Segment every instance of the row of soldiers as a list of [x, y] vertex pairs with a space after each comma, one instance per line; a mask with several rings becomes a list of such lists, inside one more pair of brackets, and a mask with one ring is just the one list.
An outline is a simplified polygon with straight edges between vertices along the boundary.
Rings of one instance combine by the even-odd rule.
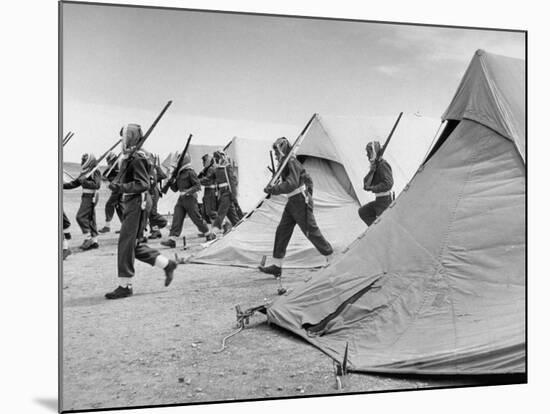
[[[114, 165], [116, 158], [110, 157], [105, 179], [110, 182], [111, 195], [106, 205], [106, 224], [101, 232], [110, 232], [110, 222], [116, 211], [122, 223], [118, 244], [117, 254], [119, 286], [105, 295], [109, 300], [127, 297], [133, 294], [131, 279], [134, 275], [134, 263], [135, 259], [163, 269], [165, 273], [165, 287], [171, 283], [177, 262], [166, 257], [147, 245], [144, 233], [148, 222], [151, 229], [151, 237], [160, 238], [160, 229], [167, 225], [167, 220], [158, 213], [157, 205], [161, 192], [158, 184], [167, 177], [151, 155], [137, 147], [142, 137], [140, 125], [130, 124], [121, 130], [123, 149], [120, 165]], [[174, 248], [182, 230], [184, 219], [188, 215], [207, 240], [213, 240], [221, 233], [226, 216], [233, 226], [244, 217], [236, 198], [236, 180], [229, 161], [222, 151], [216, 151], [211, 159], [208, 155], [203, 157], [203, 170], [199, 175], [192, 169], [190, 156], [186, 153], [170, 187], [179, 194], [168, 239], [160, 243], [165, 246]], [[288, 158], [280, 176], [280, 182], [266, 187], [263, 191], [269, 195], [287, 195], [287, 202], [275, 234], [272, 262], [269, 266], [261, 265], [258, 270], [280, 278], [282, 274], [283, 260], [296, 224], [316, 248], [330, 263], [333, 253], [333, 248], [323, 235], [316, 222], [313, 209], [313, 182], [304, 167], [291, 152], [292, 148], [288, 140], [283, 137], [275, 141], [273, 148], [279, 163]], [[77, 179], [63, 185], [64, 190], [82, 186], [82, 200], [77, 216], [77, 221], [85, 237], [82, 250], [98, 248], [95, 212], [97, 193], [101, 183], [101, 173], [97, 170], [90, 174], [84, 174], [97, 165], [92, 154], [84, 154], [81, 163], [84, 173]], [[379, 141], [369, 142], [366, 148], [371, 167], [370, 174], [374, 174], [368, 185], [365, 177], [364, 189], [375, 194], [375, 200], [359, 208], [359, 214], [368, 226], [388, 207], [393, 198], [391, 191], [393, 179], [390, 165], [376, 154], [380, 151]], [[70, 223], [64, 213], [63, 219], [64, 235], [64, 258]], [[204, 187], [203, 205], [204, 217], [200, 213], [197, 194]]]

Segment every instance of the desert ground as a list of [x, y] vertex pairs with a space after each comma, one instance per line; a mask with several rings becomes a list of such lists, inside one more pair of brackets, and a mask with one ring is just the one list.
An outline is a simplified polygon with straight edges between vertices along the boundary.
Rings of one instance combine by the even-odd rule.
[[[72, 410], [273, 398], [281, 397], [443, 387], [448, 386], [482, 384], [488, 380], [483, 378], [401, 377], [351, 373], [344, 378], [343, 389], [336, 390], [333, 362], [328, 356], [301, 339], [277, 327], [267, 325], [265, 315], [255, 314], [245, 329], [228, 340], [224, 351], [219, 352], [223, 338], [235, 331], [235, 305], [240, 304], [243, 310], [276, 299], [278, 285], [274, 279], [254, 269], [190, 264], [178, 266], [172, 285], [165, 289], [163, 271], [136, 261], [136, 275], [133, 281], [134, 296], [109, 302], [103, 295], [116, 287], [116, 259], [119, 222], [115, 215], [111, 232], [99, 237], [99, 249], [84, 252], [77, 249], [83, 239], [75, 219], [80, 199], [80, 190], [64, 191], [63, 208], [72, 223], [71, 255], [63, 262], [62, 283], [62, 410]], [[162, 247], [158, 239], [149, 244], [160, 249], [165, 255], [186, 257], [199, 248], [204, 239], [197, 236], [197, 230], [188, 219], [183, 229], [189, 248], [183, 251], [181, 238], [175, 250]], [[315, 271], [286, 270], [283, 278], [285, 287], [291, 290], [308, 278], [315, 277]], [[99, 229], [104, 224], [104, 204], [108, 197], [108, 191], [103, 184], [96, 212]]]

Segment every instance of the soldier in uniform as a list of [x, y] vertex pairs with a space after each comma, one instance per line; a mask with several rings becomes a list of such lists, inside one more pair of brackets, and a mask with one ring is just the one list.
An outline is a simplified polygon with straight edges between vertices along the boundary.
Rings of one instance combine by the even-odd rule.
[[[393, 186], [393, 178], [391, 166], [385, 159], [381, 158], [377, 160], [377, 155], [381, 148], [379, 141], [372, 141], [367, 144], [366, 148], [367, 154], [370, 164], [370, 171], [364, 179], [364, 191], [374, 192], [375, 200], [359, 208], [358, 213], [361, 219], [369, 226], [376, 220], [391, 203], [393, 199], [391, 190]], [[372, 174], [372, 180], [370, 186], [367, 187], [367, 177]]]
[[213, 158], [209, 153], [202, 156], [203, 169], [198, 176], [200, 182], [203, 187], [203, 202], [204, 214], [206, 218], [206, 221], [209, 225], [210, 229], [217, 216], [217, 204], [216, 185], [213, 162]]
[[139, 260], [164, 270], [166, 287], [172, 282], [177, 263], [173, 260], [169, 259], [142, 241], [143, 233], [147, 225], [147, 221], [152, 203], [149, 191], [150, 183], [150, 164], [145, 153], [139, 150], [131, 154], [142, 137], [141, 127], [136, 124], [129, 124], [120, 131], [123, 141], [122, 145], [124, 157], [120, 169], [119, 176], [108, 187], [113, 191], [118, 191], [122, 193], [123, 209], [123, 217], [118, 244], [117, 254], [118, 270], [118, 287], [104, 296], [108, 299], [117, 299], [131, 296], [133, 292], [131, 281], [135, 273], [134, 266], [135, 259]]
[[[273, 253], [273, 265], [258, 267], [262, 272], [271, 274], [278, 278], [282, 275], [283, 260], [296, 223], [305, 235], [321, 254], [327, 258], [327, 264], [331, 260], [333, 252], [331, 244], [325, 239], [317, 225], [313, 212], [313, 182], [301, 163], [292, 154], [281, 174], [281, 183], [272, 186], [268, 186], [264, 189], [265, 193], [274, 195], [285, 194], [288, 198], [284, 211], [276, 231]], [[291, 146], [289, 142], [284, 136], [276, 140], [273, 147], [278, 163], [282, 162], [290, 152]]]
[[78, 187], [82, 187], [82, 192], [81, 203], [77, 214], [76, 219], [84, 235], [84, 243], [79, 247], [83, 250], [95, 249], [99, 247], [97, 238], [98, 234], [97, 230], [95, 209], [98, 199], [98, 193], [101, 183], [101, 174], [97, 168], [89, 177], [85, 175], [96, 166], [96, 159], [94, 155], [90, 153], [84, 153], [81, 159], [81, 173], [79, 177], [72, 181], [63, 184], [63, 189], [73, 189]]
[[222, 232], [222, 228], [225, 218], [227, 217], [232, 225], [235, 225], [240, 219], [235, 209], [234, 196], [236, 189], [236, 183], [231, 166], [228, 162], [225, 153], [222, 151], [216, 151], [214, 154], [213, 176], [214, 176], [218, 191], [218, 208], [213, 225], [213, 230], [216, 234]]
[[183, 164], [177, 174], [177, 178], [171, 186], [172, 191], [181, 193], [175, 206], [173, 219], [168, 239], [161, 242], [162, 245], [172, 248], [176, 248], [176, 240], [181, 234], [185, 218], [188, 215], [201, 233], [205, 234], [207, 240], [211, 240], [215, 237], [210, 231], [207, 224], [200, 214], [197, 199], [197, 192], [201, 190], [201, 185], [196, 173], [191, 166], [191, 159], [189, 154], [185, 154], [183, 160]]
[[161, 196], [161, 192], [159, 188], [159, 184], [162, 180], [168, 178], [159, 164], [156, 156], [152, 155], [151, 158], [152, 165], [151, 174], [151, 187], [150, 191], [152, 200], [152, 206], [149, 218], [150, 234], [148, 239], [160, 239], [162, 236], [160, 230], [167, 226], [167, 219], [158, 212], [158, 202]]
[[[110, 232], [110, 224], [113, 217], [116, 212], [120, 222], [122, 222], [122, 199], [121, 201], [122, 194], [119, 192], [112, 191], [105, 205], [105, 224], [103, 228], [99, 230], [99, 233], [106, 233]], [[108, 167], [105, 171], [106, 175], [105, 178], [110, 184], [118, 174], [119, 168], [117, 157], [112, 151], [107, 155], [106, 159]]]

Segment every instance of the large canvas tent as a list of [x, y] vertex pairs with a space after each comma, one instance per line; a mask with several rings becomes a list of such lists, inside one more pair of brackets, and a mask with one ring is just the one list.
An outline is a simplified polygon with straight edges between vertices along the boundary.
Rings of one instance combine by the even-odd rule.
[[268, 320], [299, 335], [336, 360], [342, 361], [345, 348], [349, 343], [349, 367], [354, 371], [441, 374], [489, 374], [525, 372], [525, 109], [525, 67], [523, 61], [478, 51], [474, 56], [444, 117], [448, 124], [426, 161], [392, 207], [388, 210], [330, 267], [321, 271], [311, 280], [267, 309]]
[[[314, 181], [314, 212], [318, 225], [337, 253], [341, 251], [366, 229], [356, 210], [374, 197], [363, 190], [363, 178], [369, 167], [365, 152], [366, 142], [373, 139], [384, 141], [395, 121], [395, 117], [327, 117], [315, 115], [305, 132], [303, 140], [297, 155]], [[286, 201], [286, 196], [274, 196], [263, 201], [260, 206], [253, 210], [247, 219], [222, 238], [189, 259], [193, 262], [198, 263], [257, 267], [264, 256], [271, 256], [276, 227], [282, 215]], [[439, 124], [438, 120], [405, 114], [396, 130], [385, 156], [393, 167], [396, 195], [401, 191], [425, 156]], [[325, 259], [296, 227], [290, 242], [284, 264], [285, 268], [311, 268], [325, 265]], [[259, 165], [259, 171], [255, 174], [250, 167], [247, 174], [253, 174], [255, 178], [263, 174], [269, 162], [268, 146], [264, 153], [241, 157], [239, 168], [250, 159]], [[268, 182], [269, 176], [255, 194], [256, 204], [263, 196], [261, 189]], [[243, 182], [243, 174], [239, 171], [239, 180]]]

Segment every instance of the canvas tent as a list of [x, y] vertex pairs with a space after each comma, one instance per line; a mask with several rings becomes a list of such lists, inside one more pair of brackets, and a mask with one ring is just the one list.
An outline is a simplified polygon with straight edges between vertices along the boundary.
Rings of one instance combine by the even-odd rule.
[[[318, 225], [337, 253], [341, 251], [365, 230], [366, 226], [358, 216], [357, 209], [363, 204], [373, 199], [373, 194], [363, 191], [363, 178], [369, 167], [365, 152], [365, 146], [368, 140], [376, 138], [383, 141], [393, 126], [396, 117], [327, 117], [316, 115], [307, 130], [297, 154], [314, 182], [314, 211]], [[190, 258], [190, 262], [212, 264], [257, 267], [264, 256], [271, 256], [275, 232], [286, 203], [286, 196], [273, 196], [254, 209], [248, 218], [222, 238]], [[405, 114], [396, 130], [385, 156], [393, 167], [396, 194], [401, 191], [425, 156], [439, 124], [438, 120]], [[284, 264], [285, 268], [310, 268], [322, 266], [327, 262], [296, 227], [290, 242]], [[255, 174], [255, 179], [265, 170], [269, 160], [269, 146], [264, 154], [244, 157], [246, 161], [259, 162], [261, 172]], [[264, 194], [261, 190], [268, 181], [269, 175], [252, 199], [261, 200]], [[243, 182], [243, 174], [239, 173], [239, 179]], [[246, 163], [241, 162], [239, 168]], [[252, 166], [249, 171], [255, 171]]]
[[429, 157], [393, 206], [331, 266], [287, 296], [281, 298], [267, 309], [268, 320], [299, 335], [336, 360], [342, 361], [345, 345], [349, 342], [349, 364], [351, 370], [373, 372], [443, 374], [488, 374], [525, 372], [525, 127], [525, 66], [523, 61], [477, 51], [444, 117], [449, 122]]

